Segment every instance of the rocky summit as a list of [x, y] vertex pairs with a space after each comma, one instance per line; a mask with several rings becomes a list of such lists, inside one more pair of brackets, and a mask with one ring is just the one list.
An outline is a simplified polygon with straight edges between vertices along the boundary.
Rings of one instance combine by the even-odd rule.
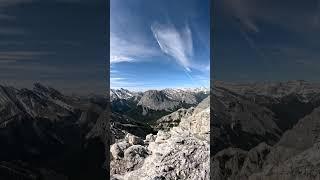
[[158, 120], [158, 124], [167, 124], [163, 126], [157, 125], [158, 132], [155, 134], [149, 134], [143, 138], [129, 134], [122, 140], [112, 145], [110, 149], [111, 155], [110, 173], [111, 179], [126, 180], [139, 180], [172, 179], [184, 179], [188, 180], [199, 179], [209, 179], [210, 149], [209, 145], [210, 143], [210, 105], [209, 96], [195, 107], [187, 109], [180, 109], [173, 113]]

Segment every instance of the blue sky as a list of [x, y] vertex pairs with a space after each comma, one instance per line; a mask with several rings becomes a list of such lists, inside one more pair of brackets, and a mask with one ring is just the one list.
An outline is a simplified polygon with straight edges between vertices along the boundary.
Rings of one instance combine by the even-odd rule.
[[136, 90], [171, 88], [196, 87], [204, 86], [209, 87], [210, 65], [210, 57], [209, 57], [210, 45], [209, 33], [210, 19], [209, 0], [187, 0], [181, 1], [163, 0], [159, 1], [141, 0], [111, 0], [110, 10], [110, 79], [112, 88], [124, 88]]
[[38, 82], [48, 85], [67, 93], [107, 93], [105, 80], [106, 73], [106, 50], [107, 40], [106, 25], [107, 21], [105, 0], [5, 0], [1, 0], [0, 9], [0, 84], [18, 87], [32, 87], [33, 83]]
[[320, 40], [320, 0], [308, 0], [304, 1], [298, 0], [228, 0], [214, 1], [214, 2], [214, 16], [213, 20], [214, 24], [213, 39], [214, 43], [213, 50], [214, 60], [213, 58], [214, 74], [216, 80], [231, 81], [276, 81], [299, 80], [320, 81], [320, 48], [319, 44]]

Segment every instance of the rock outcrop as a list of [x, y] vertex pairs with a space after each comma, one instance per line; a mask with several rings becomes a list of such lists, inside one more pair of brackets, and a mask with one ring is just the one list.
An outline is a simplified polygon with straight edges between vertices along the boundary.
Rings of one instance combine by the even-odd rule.
[[172, 113], [161, 118], [157, 120], [155, 124], [156, 124], [154, 128], [157, 130], [162, 130], [167, 131], [171, 128], [179, 125], [181, 119], [189, 116], [193, 113], [194, 109], [193, 107], [192, 107], [188, 109], [182, 108]]
[[209, 136], [210, 132], [209, 128], [210, 118], [210, 109], [209, 98], [207, 98], [195, 108], [190, 116], [181, 116], [180, 122], [178, 126], [172, 128], [168, 131], [164, 131], [160, 130], [156, 135], [149, 134], [146, 138], [143, 144], [135, 145], [130, 144], [128, 140], [123, 141], [112, 145], [111, 152], [114, 158], [111, 162], [111, 177], [114, 179], [134, 180], [177, 179], [209, 179], [209, 156], [210, 152], [209, 145]]

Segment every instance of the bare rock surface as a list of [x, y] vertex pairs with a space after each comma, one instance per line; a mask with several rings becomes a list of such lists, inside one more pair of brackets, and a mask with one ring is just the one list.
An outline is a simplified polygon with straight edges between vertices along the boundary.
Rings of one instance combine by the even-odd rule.
[[160, 130], [164, 130], [166, 131], [175, 126], [178, 126], [181, 120], [181, 118], [189, 116], [193, 113], [194, 108], [192, 108], [186, 109], [182, 108], [178, 110], [157, 120], [156, 123], [155, 129]]
[[[180, 125], [173, 127], [168, 131], [164, 131], [160, 130], [156, 135], [147, 135], [143, 145], [132, 145], [124, 151], [124, 157], [119, 160], [112, 160], [111, 165], [111, 175], [113, 179], [134, 180], [145, 180], [168, 179], [187, 179], [185, 180], [201, 179], [205, 180], [209, 179], [209, 164], [210, 160], [209, 135], [210, 131], [208, 127], [210, 122], [209, 103], [209, 97], [203, 103], [195, 108], [191, 115], [187, 117], [181, 116]], [[118, 154], [117, 150], [114, 154]]]

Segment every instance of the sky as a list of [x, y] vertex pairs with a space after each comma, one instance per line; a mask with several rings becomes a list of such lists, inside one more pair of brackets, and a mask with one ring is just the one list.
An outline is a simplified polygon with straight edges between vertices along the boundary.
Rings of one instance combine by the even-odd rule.
[[233, 81], [279, 81], [296, 80], [319, 81], [320, 75], [320, 11], [320, 1], [318, 0], [257, 0], [223, 0], [221, 1], [214, 1], [213, 33], [213, 43], [212, 52], [214, 57], [212, 61], [213, 65], [214, 80]]
[[209, 87], [210, 71], [210, 17], [209, 0], [184, 0], [183, 3], [179, 0], [159, 0], [155, 1], [145, 0], [110, 0], [110, 82], [111, 88], [124, 88], [132, 90], [162, 89], [165, 88], [182, 88]]
[[106, 56], [107, 33], [106, 28], [107, 18], [106, 1], [102, 0], [0, 0], [0, 84], [18, 87], [24, 87], [31, 88], [34, 82], [39, 82], [67, 93], [85, 94], [90, 93], [99, 94], [106, 93], [106, 62], [108, 58]]

